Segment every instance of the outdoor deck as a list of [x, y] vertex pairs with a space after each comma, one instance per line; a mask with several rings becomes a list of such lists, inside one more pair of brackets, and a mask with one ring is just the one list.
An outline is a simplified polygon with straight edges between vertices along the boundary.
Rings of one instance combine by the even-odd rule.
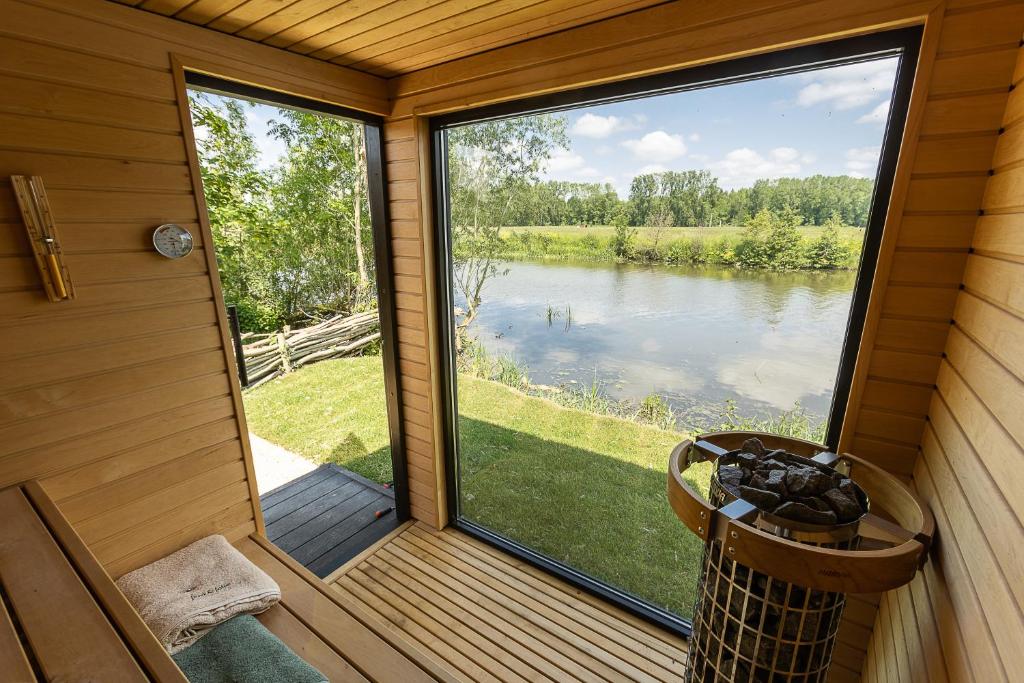
[[[260, 501], [264, 516], [267, 538], [322, 579], [398, 526], [394, 508], [394, 496], [392, 491], [336, 465], [326, 464], [261, 496]], [[375, 515], [382, 510], [389, 510], [379, 518]]]
[[347, 603], [377, 614], [393, 630], [410, 640], [457, 681], [591, 680], [680, 681], [685, 660], [685, 642], [474, 539], [454, 530], [435, 531], [420, 523], [408, 523], [327, 579]]

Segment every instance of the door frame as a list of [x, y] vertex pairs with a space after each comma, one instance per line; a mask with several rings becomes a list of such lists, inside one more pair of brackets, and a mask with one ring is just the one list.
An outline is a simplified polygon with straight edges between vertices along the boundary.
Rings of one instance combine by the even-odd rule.
[[[383, 117], [340, 105], [282, 92], [211, 74], [204, 70], [192, 69], [180, 58], [174, 58], [173, 68], [194, 191], [200, 203], [199, 219], [218, 315], [223, 330], [227, 325], [212, 233], [209, 223], [187, 93], [189, 88], [236, 97], [274, 106], [309, 111], [361, 122], [364, 126], [364, 137], [367, 166], [367, 190], [374, 252], [386, 404], [397, 523], [401, 524], [411, 517], [407, 467], [404, 455], [404, 432], [400, 397], [401, 385], [397, 351], [398, 337], [394, 290], [393, 256], [388, 228], [390, 218], [386, 194], [387, 180], [382, 143]], [[249, 485], [258, 531], [265, 534], [245, 416], [240, 381], [229, 343], [224, 342], [233, 398], [238, 416]]]

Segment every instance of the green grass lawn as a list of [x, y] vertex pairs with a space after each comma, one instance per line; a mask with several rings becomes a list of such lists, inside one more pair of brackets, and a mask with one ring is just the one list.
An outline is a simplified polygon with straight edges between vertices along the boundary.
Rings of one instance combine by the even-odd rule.
[[325, 361], [311, 365], [245, 393], [244, 402], [249, 429], [261, 437], [319, 464], [334, 463], [380, 483], [390, 482], [392, 478], [382, 361], [378, 355]]
[[[467, 518], [607, 582], [687, 617], [691, 612], [702, 545], [674, 516], [666, 497], [666, 465], [671, 450], [685, 435], [609, 417], [572, 410], [488, 380], [459, 376], [462, 514]], [[250, 428], [262, 437], [319, 462], [334, 462], [381, 482], [390, 478], [382, 370], [379, 357], [331, 360], [301, 370], [248, 393], [245, 402]], [[694, 484], [705, 489], [709, 466], [695, 472]]]

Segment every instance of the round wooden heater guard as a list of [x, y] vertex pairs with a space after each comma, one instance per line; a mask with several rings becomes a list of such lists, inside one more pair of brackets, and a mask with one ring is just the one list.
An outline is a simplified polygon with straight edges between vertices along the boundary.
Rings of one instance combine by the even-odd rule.
[[[924, 560], [934, 534], [934, 520], [930, 511], [917, 496], [898, 479], [885, 471], [851, 454], [838, 455], [826, 452], [824, 446], [806, 441], [756, 432], [723, 432], [705, 434], [679, 444], [671, 454], [668, 473], [668, 495], [671, 506], [681, 521], [706, 543], [719, 538], [728, 557], [755, 570], [782, 580], [818, 590], [855, 593], [870, 593], [890, 590], [910, 582]], [[859, 522], [863, 550], [840, 550], [813, 546], [786, 539], [760, 530], [751, 525], [760, 511], [741, 498], [720, 508], [712, 507], [686, 483], [682, 476], [693, 460], [689, 455], [693, 447], [707, 461], [713, 461], [730, 450], [738, 449], [744, 440], [756, 436], [770, 449], [782, 448], [829, 466], [844, 463], [850, 467], [850, 475], [867, 494], [874, 509], [886, 510], [896, 524], [869, 512]]]

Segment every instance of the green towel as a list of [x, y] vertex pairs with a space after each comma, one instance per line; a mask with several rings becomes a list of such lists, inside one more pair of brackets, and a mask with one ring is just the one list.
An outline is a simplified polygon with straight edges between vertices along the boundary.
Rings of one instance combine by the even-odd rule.
[[299, 657], [251, 615], [241, 615], [233, 618], [219, 625], [191, 646], [173, 655], [173, 659], [191, 683], [326, 683], [327, 678]]

